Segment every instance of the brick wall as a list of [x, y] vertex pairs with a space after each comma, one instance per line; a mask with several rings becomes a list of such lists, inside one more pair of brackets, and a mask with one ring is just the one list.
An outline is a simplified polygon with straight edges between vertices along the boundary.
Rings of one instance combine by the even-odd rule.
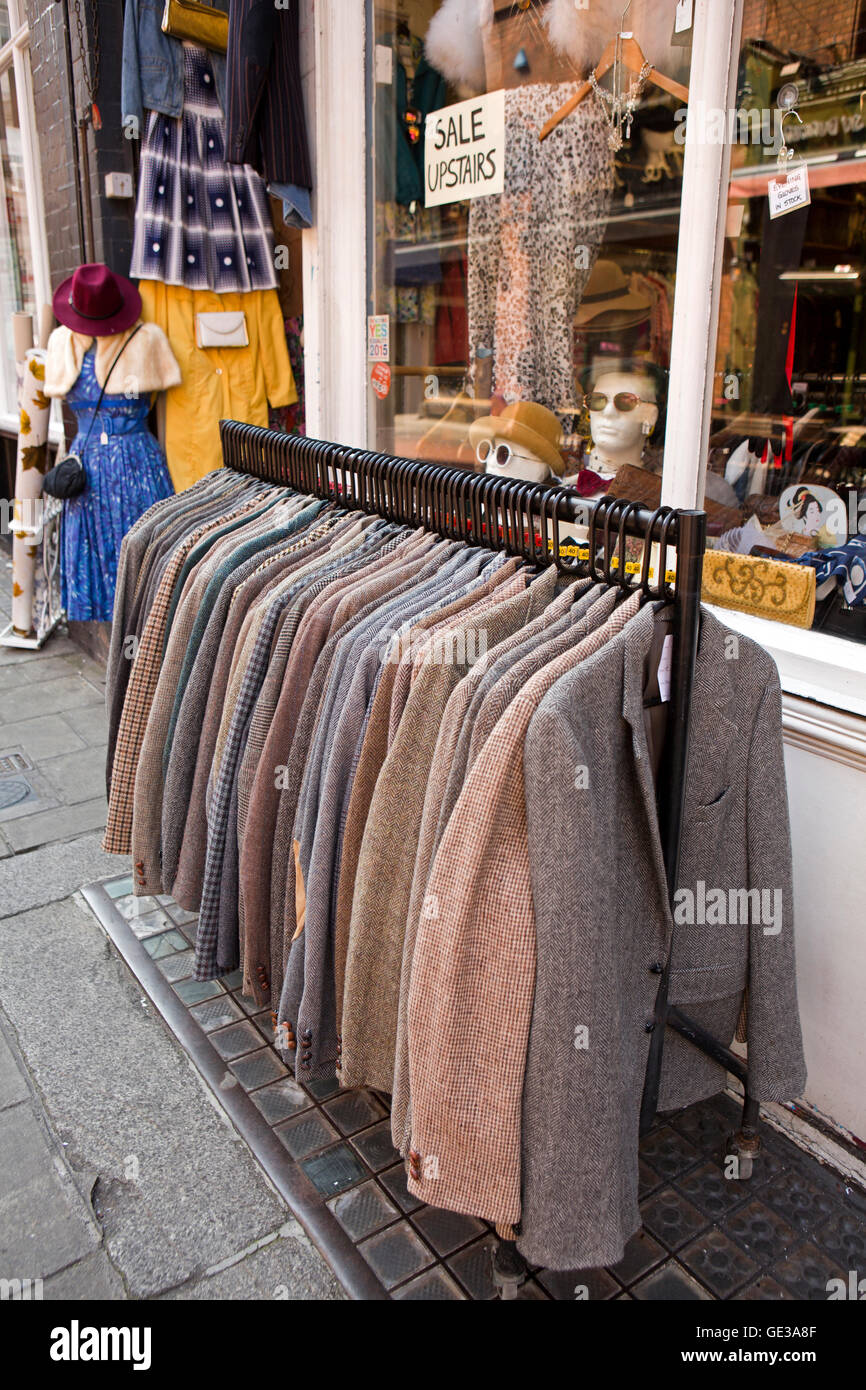
[[743, 38], [763, 38], [784, 51], [793, 51], [813, 58], [821, 64], [844, 62], [863, 54], [862, 39], [858, 50], [856, 34], [866, 26], [866, 8], [861, 0], [745, 0]]
[[[99, 0], [100, 77], [97, 98], [103, 122], [101, 131], [87, 130], [90, 171], [89, 188], [84, 188], [85, 177], [78, 151], [76, 115], [86, 104], [83, 64], [72, 0], [68, 4], [73, 78], [70, 82], [66, 36], [67, 0], [25, 0], [31, 34], [31, 63], [45, 202], [47, 239], [52, 284], [64, 279], [84, 259], [103, 260], [119, 273], [128, 272], [132, 243], [134, 201], [107, 200], [104, 190], [106, 172], [133, 171], [134, 152], [121, 129], [120, 91], [123, 6], [120, 0]], [[88, 227], [83, 200], [89, 203], [92, 219], [92, 243], [87, 245]], [[87, 29], [84, 42], [88, 50], [93, 46], [93, 33]], [[89, 5], [80, 0], [82, 16], [89, 17]]]

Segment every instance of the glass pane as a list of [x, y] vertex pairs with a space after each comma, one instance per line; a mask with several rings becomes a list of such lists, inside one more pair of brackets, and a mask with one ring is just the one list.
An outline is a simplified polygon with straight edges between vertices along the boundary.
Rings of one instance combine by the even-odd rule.
[[[866, 11], [859, 5], [845, 6], [847, 21], [840, 24], [838, 8], [783, 0], [772, 5], [746, 0], [737, 111], [729, 114], [727, 137], [734, 142], [707, 493], [713, 546], [738, 558], [716, 567], [720, 580], [757, 595], [755, 558], [783, 561], [771, 587], [756, 606], [763, 616], [796, 614], [795, 591], [806, 592], [802, 566], [817, 570], [816, 628], [852, 638], [866, 638], [866, 325], [863, 292], [866, 199]], [[775, 216], [779, 194], [788, 208]]]
[[0, 45], [5, 44], [11, 36], [12, 30], [12, 24], [10, 16], [8, 0], [0, 0]]
[[[567, 480], [590, 496], [612, 488], [650, 500], [659, 496], [683, 162], [682, 125], [689, 73], [691, 32], [674, 35], [674, 8], [665, 0], [632, 0], [626, 35], [618, 37], [624, 0], [494, 0], [488, 8], [456, 0], [374, 0], [372, 275], [368, 332], [368, 373], [377, 447], [389, 452], [544, 481]], [[598, 67], [597, 90], [583, 82]]]
[[0, 345], [7, 409], [13, 409], [16, 396], [16, 378], [11, 316], [16, 311], [36, 312], [34, 277], [23, 172], [22, 142], [14, 73], [11, 66], [0, 74]]

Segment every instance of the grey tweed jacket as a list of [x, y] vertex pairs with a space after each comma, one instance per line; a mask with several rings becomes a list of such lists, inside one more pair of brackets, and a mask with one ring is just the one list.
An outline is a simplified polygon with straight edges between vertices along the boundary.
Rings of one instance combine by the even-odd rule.
[[[654, 615], [648, 607], [614, 641], [558, 681], [542, 701], [526, 736], [524, 764], [530, 863], [537, 938], [537, 974], [523, 1093], [522, 1146], [522, 1220], [519, 1247], [529, 1260], [558, 1269], [613, 1264], [638, 1226], [638, 1119], [650, 1035], [645, 1026], [652, 1013], [658, 981], [655, 964], [671, 957], [670, 1000], [729, 1043], [746, 995], [750, 1093], [763, 1100], [783, 1100], [801, 1095], [806, 1077], [797, 1003], [790, 843], [782, 739], [780, 686], [774, 662], [759, 646], [740, 636], [737, 659], [726, 660], [725, 627], [704, 611], [692, 702], [691, 746], [679, 886], [695, 894], [694, 921], [674, 924], [669, 908], [643, 707], [644, 671], [653, 638]], [[665, 1039], [660, 1108], [681, 1107], [725, 1087], [725, 1071], [668, 1028]], [[763, 889], [770, 912], [737, 909], [738, 922], [703, 924], [696, 906], [701, 884], [726, 894]], [[586, 798], [586, 815], [566, 818], [554, 788], [575, 787], [575, 767], [585, 768], [585, 788], [568, 796]], [[577, 1027], [587, 1028], [585, 1047], [574, 1045]]]

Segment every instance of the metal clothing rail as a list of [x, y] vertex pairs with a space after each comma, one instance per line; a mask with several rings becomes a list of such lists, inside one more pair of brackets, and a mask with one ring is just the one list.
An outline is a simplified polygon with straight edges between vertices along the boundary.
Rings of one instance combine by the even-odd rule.
[[[654, 510], [635, 502], [606, 496], [590, 502], [565, 489], [372, 452], [228, 421], [220, 422], [224, 463], [237, 471], [413, 527], [421, 527], [449, 538], [515, 555], [538, 567], [554, 564], [565, 574], [583, 573], [629, 593], [639, 586], [650, 599], [671, 601], [673, 645], [669, 712], [658, 798], [663, 855], [671, 904], [677, 886], [687, 773], [690, 703], [699, 635], [701, 578], [706, 536], [706, 513], [660, 506]], [[758, 1103], [749, 1096], [746, 1063], [668, 1000], [670, 956], [661, 968], [654, 1017], [647, 1025], [651, 1033], [640, 1120], [641, 1135], [652, 1126], [657, 1108], [666, 1027], [670, 1027], [737, 1077], [745, 1089], [742, 1128], [729, 1139], [727, 1152], [738, 1156], [740, 1176], [748, 1177], [760, 1143], [757, 1131]], [[640, 573], [626, 562], [626, 538], [637, 538], [644, 542]], [[677, 554], [673, 583], [668, 582], [667, 555], [670, 548]], [[588, 542], [574, 543], [579, 528], [586, 528]], [[519, 1277], [500, 1267], [501, 1282]], [[651, 554], [656, 546], [655, 579], [651, 571]]]

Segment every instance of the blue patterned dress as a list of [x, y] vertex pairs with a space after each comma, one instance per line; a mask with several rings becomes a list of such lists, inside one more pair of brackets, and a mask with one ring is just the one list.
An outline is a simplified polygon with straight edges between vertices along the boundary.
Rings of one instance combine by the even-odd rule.
[[108, 620], [112, 618], [118, 559], [123, 536], [153, 503], [172, 494], [173, 490], [161, 445], [147, 428], [150, 397], [105, 394], [85, 452], [83, 445], [101, 390], [96, 378], [93, 348], [84, 356], [79, 378], [65, 399], [77, 416], [78, 430], [70, 450], [81, 455], [88, 481], [83, 493], [65, 501], [62, 522], [61, 579], [62, 601], [68, 617], [74, 620]]

